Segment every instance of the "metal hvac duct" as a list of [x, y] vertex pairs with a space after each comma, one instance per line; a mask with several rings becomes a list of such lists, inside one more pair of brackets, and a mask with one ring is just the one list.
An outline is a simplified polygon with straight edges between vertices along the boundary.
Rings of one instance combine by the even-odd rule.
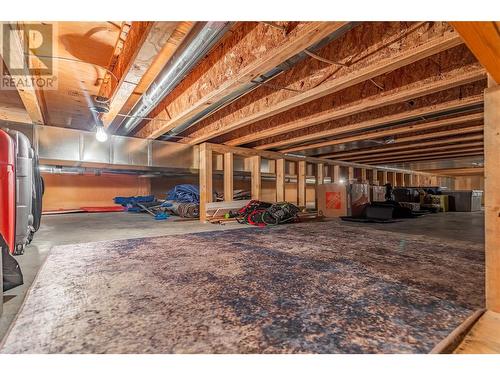
[[222, 37], [232, 24], [231, 22], [198, 22], [190, 32], [178, 50], [165, 66], [157, 77], [143, 95], [141, 99], [134, 107], [121, 127], [121, 132], [127, 134], [131, 132], [154, 107], [170, 93], [173, 89], [208, 52], [214, 45]]

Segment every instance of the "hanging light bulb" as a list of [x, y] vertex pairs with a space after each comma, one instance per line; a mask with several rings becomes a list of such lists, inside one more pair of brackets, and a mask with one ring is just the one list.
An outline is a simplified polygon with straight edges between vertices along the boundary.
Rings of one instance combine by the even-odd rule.
[[97, 126], [96, 135], [96, 137], [97, 141], [102, 142], [106, 142], [108, 138], [108, 136], [103, 126]]

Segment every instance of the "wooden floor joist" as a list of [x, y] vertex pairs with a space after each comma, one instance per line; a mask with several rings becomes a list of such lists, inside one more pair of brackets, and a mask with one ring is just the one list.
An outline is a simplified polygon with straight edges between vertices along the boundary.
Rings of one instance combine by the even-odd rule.
[[[474, 126], [470, 126], [461, 128], [447, 130], [428, 133], [410, 136], [404, 137], [398, 137], [393, 140], [391, 144], [398, 143], [403, 143], [408, 142], [419, 141], [429, 139], [454, 136], [473, 133], [478, 133], [483, 131], [483, 125], [478, 125]], [[321, 157], [328, 158], [335, 158], [336, 156], [335, 154], [322, 155]]]
[[352, 161], [360, 162], [364, 160], [368, 160], [376, 158], [389, 156], [393, 157], [404, 155], [418, 155], [418, 154], [431, 151], [434, 152], [450, 150], [466, 150], [472, 147], [476, 147], [483, 146], [483, 141], [479, 142], [468, 142], [455, 145], [448, 145], [437, 147], [424, 147], [421, 145], [413, 145], [413, 148], [401, 151], [397, 151], [395, 152], [390, 150], [388, 151], [376, 153], [372, 153], [368, 155], [359, 156], [341, 157], [336, 156], [339, 160]]
[[[384, 92], [372, 97], [364, 98], [340, 107], [334, 107], [324, 111], [310, 115], [299, 114], [295, 111], [291, 111], [287, 121], [280, 121], [278, 126], [271, 126], [261, 131], [256, 132], [225, 142], [229, 145], [241, 145], [313, 126], [356, 114], [362, 112], [373, 110], [427, 95], [467, 84], [473, 82], [485, 79], [486, 75], [484, 69], [480, 67], [477, 67], [464, 74], [450, 74], [447, 78], [439, 77], [434, 77], [421, 82], [412, 84], [407, 87], [399, 88], [393, 92]], [[325, 136], [329, 133], [342, 132], [342, 127], [334, 130], [328, 130], [320, 137], [313, 133], [299, 138], [303, 139], [317, 139]], [[346, 130], [351, 131], [356, 128], [363, 127], [372, 127], [371, 121], [362, 123], [350, 125]], [[261, 149], [267, 149], [274, 147], [282, 146], [284, 143], [271, 143], [256, 146]], [[459, 108], [469, 105], [465, 102], [455, 102], [454, 106]], [[479, 97], [469, 99], [471, 103], [478, 103]], [[394, 120], [397, 116], [390, 117], [390, 121]], [[291, 142], [295, 143], [296, 139]]]
[[[391, 123], [425, 117], [448, 110], [458, 110], [480, 104], [484, 101], [482, 95], [473, 96], [416, 109], [380, 117], [374, 119], [322, 131], [314, 132], [307, 132], [304, 135], [287, 138], [283, 140], [255, 146], [258, 149], [270, 149], [282, 147], [293, 144], [329, 137], [348, 132], [373, 128], [383, 125], [390, 125]], [[319, 123], [323, 123], [325, 118], [329, 121], [348, 115], [353, 114], [387, 105], [387, 101], [391, 102], [390, 96], [381, 96], [380, 99], [373, 100], [366, 108], [363, 102], [355, 104], [351, 107], [344, 110], [332, 110], [330, 114], [323, 114], [319, 116], [311, 122], [308, 121], [302, 122], [302, 126], [308, 127]], [[394, 96], [396, 101], [404, 101], [421, 95], [424, 89], [426, 91], [430, 88], [424, 85], [425, 88], [417, 87], [415, 89], [406, 91], [404, 97], [396, 93]], [[235, 144], [247, 143], [251, 140], [255, 140], [255, 135], [250, 135], [244, 139], [234, 140]], [[439, 90], [442, 82], [438, 85], [434, 86], [435, 90]], [[294, 125], [292, 130], [296, 130]], [[278, 129], [273, 132], [277, 133]], [[233, 142], [226, 142], [230, 144]]]
[[476, 152], [480, 154], [484, 151], [482, 144], [478, 146], [469, 147], [458, 150], [453, 149], [444, 151], [437, 151], [431, 150], [429, 151], [415, 152], [411, 154], [399, 155], [390, 155], [376, 156], [360, 160], [361, 163], [371, 164], [386, 161], [392, 162], [390, 161], [398, 162], [426, 156], [452, 155], [460, 155], [461, 153], [465, 154], [469, 153]]
[[419, 142], [418, 145], [413, 143], [402, 145], [388, 145], [386, 144], [378, 147], [374, 147], [357, 149], [353, 149], [349, 151], [334, 153], [322, 156], [323, 157], [330, 157], [342, 160], [347, 160], [351, 158], [368, 155], [376, 154], [384, 152], [392, 152], [394, 151], [411, 149], [416, 147], [423, 148], [431, 146], [437, 146], [439, 147], [446, 144], [463, 143], [474, 141], [483, 141], [483, 135], [474, 135], [472, 136], [466, 136], [452, 137], [447, 139], [435, 140], [423, 142]]
[[441, 127], [467, 123], [477, 121], [482, 121], [483, 115], [482, 113], [475, 113], [477, 114], [464, 115], [442, 120], [436, 120], [423, 123], [397, 127], [391, 129], [367, 132], [347, 137], [321, 142], [296, 146], [282, 150], [282, 152], [287, 153], [318, 148], [363, 140], [378, 139], [384, 137], [428, 130], [436, 129]]
[[302, 93], [298, 93], [272, 106], [268, 106], [261, 111], [232, 116], [233, 120], [220, 119], [201, 128], [189, 134], [189, 138], [184, 141], [190, 144], [197, 144], [231, 131], [278, 114], [300, 105], [305, 104], [314, 100], [342, 90], [378, 76], [397, 69], [456, 46], [463, 42], [456, 32], [447, 31], [442, 35], [428, 39], [410, 49], [396, 50], [389, 56], [374, 61], [374, 63], [338, 78], [329, 80]]
[[482, 148], [477, 151], [471, 152], [460, 152], [447, 154], [425, 155], [420, 156], [416, 157], [406, 157], [400, 160], [393, 159], [389, 159], [381, 161], [374, 161], [370, 163], [373, 165], [390, 165], [396, 163], [410, 162], [414, 161], [431, 160], [447, 160], [471, 156], [481, 156], [485, 154]]
[[437, 169], [433, 169], [425, 170], [423, 171], [427, 172], [440, 175], [457, 176], [481, 175], [484, 175], [484, 168], [482, 167], [471, 167], [469, 168], [457, 168]]
[[[247, 42], [252, 36], [248, 35], [235, 41], [233, 46], [217, 56], [216, 60], [205, 74], [192, 73], [192, 86], [204, 87], [213, 85], [212, 90], [204, 91], [202, 95], [197, 95], [195, 100], [180, 94], [171, 100], [163, 103], [167, 116], [163, 113], [160, 118], [169, 120], [156, 123], [151, 122], [138, 132], [138, 136], [145, 138], [156, 138], [193, 117], [214, 103], [249, 84], [255, 79], [271, 70], [285, 61], [345, 26], [348, 22], [308, 22], [286, 34], [275, 31], [264, 33], [259, 29], [269, 29], [267, 25], [260, 24], [248, 33], [255, 34], [261, 49], [266, 51], [257, 58], [247, 63], [250, 58], [255, 54], [254, 45]], [[234, 39], [239, 38], [239, 34], [235, 33]], [[218, 49], [224, 49], [221, 45]]]

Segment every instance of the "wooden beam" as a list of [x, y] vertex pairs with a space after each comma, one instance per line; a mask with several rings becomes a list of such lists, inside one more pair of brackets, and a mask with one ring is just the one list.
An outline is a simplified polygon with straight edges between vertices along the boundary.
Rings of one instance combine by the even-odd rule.
[[388, 175], [388, 182], [391, 183], [392, 186], [395, 187], [397, 186], [397, 178], [396, 173], [398, 172], [389, 172]]
[[[166, 107], [159, 116], [169, 119], [158, 123], [151, 122], [142, 130], [138, 132], [138, 136], [146, 138], [155, 138], [194, 117], [211, 105], [251, 84], [255, 79], [268, 72], [285, 61], [337, 31], [348, 24], [347, 22], [307, 22], [295, 27], [288, 35], [271, 29], [265, 25], [259, 24], [249, 30], [247, 36], [235, 31], [224, 43], [229, 44], [235, 44], [230, 48], [219, 47], [212, 53], [216, 58], [209, 70], [201, 74], [194, 72], [186, 79], [192, 81], [190, 86], [199, 87], [210, 86], [211, 90], [201, 94], [189, 92], [164, 101], [160, 106]], [[260, 50], [266, 52], [258, 54], [254, 43], [258, 43]], [[247, 29], [250, 25], [241, 24], [240, 28]], [[195, 95], [195, 100], [188, 97]], [[166, 117], [164, 112], [168, 112]]]
[[318, 163], [316, 166], [317, 170], [316, 177], [316, 183], [317, 185], [325, 183], [324, 182], [324, 164], [322, 163]]
[[297, 185], [298, 201], [298, 206], [301, 207], [305, 207], [306, 205], [306, 161], [298, 161]]
[[485, 90], [485, 148], [484, 170], [485, 180], [485, 218], [486, 284], [486, 308], [495, 312], [500, 312], [500, 192], [497, 190], [500, 185], [500, 169], [498, 166], [500, 158], [500, 86], [495, 86]]
[[101, 87], [100, 94], [111, 98], [110, 105], [110, 111], [102, 116], [103, 123], [107, 127], [111, 126], [110, 131], [114, 132], [119, 128], [124, 119], [123, 115], [127, 115], [162, 69], [194, 24], [193, 22], [186, 23], [180, 22], [151, 22], [133, 21], [118, 59], [110, 68], [113, 73], [119, 80], [111, 79], [109, 74]]
[[209, 203], [213, 201], [213, 177], [212, 173], [213, 157], [212, 149], [210, 144], [206, 143], [200, 145], [200, 149], [199, 150], [200, 154], [199, 158], [200, 162], [199, 174], [200, 184], [199, 182], [200, 190], [200, 222], [207, 222], [206, 209], [206, 203]]
[[406, 160], [410, 158], [414, 158], [422, 156], [433, 155], [443, 155], [452, 154], [456, 155], [461, 153], [478, 152], [483, 152], [483, 145], [479, 146], [458, 150], [436, 151], [430, 150], [417, 153], [410, 153], [398, 156], [387, 155], [379, 156], [375, 156], [371, 158], [363, 160], [366, 163], [373, 163], [383, 161], [397, 161]]
[[[283, 159], [294, 162], [305, 161], [308, 163], [315, 164], [322, 163], [335, 166], [340, 166], [356, 168], [373, 168], [372, 165], [334, 160], [322, 158], [296, 156], [270, 151], [263, 151], [250, 148], [239, 147], [235, 147], [219, 144], [208, 143], [212, 152], [223, 154], [227, 152], [231, 152], [235, 155], [242, 156], [248, 158], [252, 158], [253, 156], [257, 156], [273, 160]], [[398, 168], [388, 167], [377, 167], [377, 169], [400, 172], [404, 170]], [[416, 172], [418, 173], [425, 174], [424, 172]]]
[[480, 175], [484, 175], [484, 168], [482, 167], [472, 167], [468, 168], [453, 168], [439, 169], [435, 169], [423, 170], [423, 172], [452, 176], [459, 176]]
[[349, 182], [354, 179], [354, 167], [348, 167], [348, 173], [347, 178], [348, 182]]
[[279, 202], [284, 202], [285, 200], [285, 166], [286, 162], [285, 159], [277, 159], [276, 162], [276, 201]]
[[261, 156], [257, 155], [251, 157], [251, 194], [252, 200], [261, 200]]
[[471, 51], [491, 75], [498, 85], [500, 82], [500, 22], [496, 21], [482, 22], [460, 22], [451, 22], [452, 26], [455, 28]]
[[[399, 137], [394, 140], [393, 143], [403, 143], [435, 138], [452, 136], [465, 134], [483, 132], [483, 125], [477, 125], [468, 127], [439, 131], [430, 133], [411, 136], [403, 137]], [[322, 155], [321, 158], [336, 158], [336, 155]]]
[[335, 183], [339, 183], [340, 177], [340, 166], [338, 165], [334, 165], [333, 168], [333, 174], [332, 176], [333, 180], [331, 180]]
[[472, 136], [456, 137], [454, 138], [421, 142], [417, 145], [413, 143], [406, 144], [402, 145], [384, 145], [376, 147], [354, 149], [351, 151], [342, 152], [330, 154], [322, 157], [330, 157], [335, 158], [339, 160], [346, 160], [351, 158], [365, 155], [369, 155], [376, 154], [384, 152], [392, 152], [398, 150], [404, 150], [411, 149], [416, 147], [423, 148], [430, 146], [441, 146], [446, 144], [455, 143], [465, 143], [471, 141], [483, 141], [483, 135], [474, 135]]
[[378, 172], [378, 170], [376, 169], [372, 169], [372, 176], [371, 183], [375, 185], [379, 185]]
[[382, 184], [386, 185], [389, 181], [388, 176], [388, 172], [386, 171], [382, 171]]
[[267, 105], [263, 110], [250, 113], [239, 112], [231, 116], [231, 120], [221, 119], [189, 134], [189, 138], [186, 142], [192, 144], [196, 144], [250, 124], [286, 111], [292, 108], [312, 101], [355, 85], [375, 77], [392, 71], [456, 46], [462, 43], [460, 37], [454, 32], [446, 31], [441, 35], [420, 42], [415, 48], [415, 41], [412, 48], [397, 49], [384, 58], [372, 59], [373, 63], [356, 70], [353, 65], [353, 71], [335, 79], [331, 79], [304, 92], [296, 94], [273, 105]]
[[[4, 61], [0, 61], [0, 65], [9, 60], [9, 66], [14, 67], [19, 72], [11, 71], [11, 77], [25, 79], [29, 82], [31, 77], [36, 79], [35, 70], [35, 66], [28, 66], [29, 59], [25, 56], [26, 51], [25, 46], [29, 46], [31, 35], [25, 30], [23, 22], [0, 22], [0, 27], [2, 27], [2, 32], [9, 32], [9, 38], [3, 35], [4, 41], [9, 40], [10, 44], [8, 48], [2, 48], [0, 52]], [[43, 96], [42, 88], [37, 88], [36, 85], [28, 84], [21, 85], [17, 84], [15, 86], [23, 104], [32, 122], [36, 124], [46, 124], [46, 113]], [[8, 49], [9, 56], [2, 55]], [[32, 59], [33, 64], [38, 64], [36, 59]]]
[[481, 149], [477, 151], [462, 152], [446, 154], [434, 154], [422, 155], [413, 157], [409, 156], [405, 158], [396, 160], [394, 159], [388, 159], [377, 161], [369, 161], [374, 165], [385, 165], [390, 164], [407, 162], [423, 160], [445, 160], [459, 158], [469, 156], [481, 156], [485, 152]]
[[224, 201], [233, 201], [233, 169], [234, 164], [233, 157], [233, 152], [225, 152], [224, 155], [224, 163], [223, 167], [224, 179]]
[[[279, 124], [226, 142], [230, 145], [240, 145], [288, 133], [324, 123], [325, 126], [338, 119], [381, 108], [457, 87], [486, 78], [484, 68], [478, 67], [464, 74], [459, 73], [445, 77], [435, 77], [423, 81], [419, 84], [413, 84], [352, 102], [341, 106], [337, 106], [311, 114], [299, 114], [291, 112], [285, 117], [289, 120], [282, 120]], [[475, 95], [472, 97], [453, 101], [442, 105], [438, 104], [425, 109], [410, 110], [401, 114], [392, 114], [382, 117], [340, 127], [335, 127], [318, 132], [312, 132], [290, 138], [255, 146], [260, 149], [265, 149], [281, 147], [288, 144], [323, 138], [353, 131], [373, 128], [382, 125], [424, 116], [448, 109], [459, 109], [482, 103], [482, 95]]]
[[[475, 95], [473, 96], [432, 105], [403, 112], [384, 116], [368, 120], [326, 130], [314, 132], [305, 130], [305, 134], [297, 136], [292, 133], [281, 140], [258, 145], [254, 148], [261, 149], [269, 149], [283, 147], [293, 144], [311, 141], [317, 139], [322, 139], [350, 132], [369, 129], [404, 121], [416, 120], [445, 111], [459, 110], [483, 103], [483, 95]], [[297, 130], [302, 129], [323, 123], [327, 126], [333, 120], [363, 112], [387, 106], [387, 103], [392, 101], [391, 97], [399, 102], [403, 102], [412, 99], [415, 95], [420, 96], [425, 91], [424, 95], [430, 90], [436, 89], [438, 92], [445, 81], [440, 81], [435, 85], [423, 85], [410, 89], [404, 91], [404, 97], [398, 91], [392, 95], [380, 95], [369, 100], [364, 99], [341, 108], [332, 109], [313, 118], [297, 119], [297, 123], [290, 122], [290, 131]], [[241, 144], [248, 143], [255, 140], [255, 133], [248, 136], [229, 141], [228, 144]], [[271, 129], [266, 138], [271, 137], [281, 131], [281, 127], [278, 129], [272, 130], [273, 134], [269, 134]], [[288, 126], [288, 124], [282, 124], [282, 126]], [[296, 126], [301, 126], [297, 129]]]
[[369, 155], [359, 156], [354, 156], [343, 158], [338, 159], [340, 160], [361, 162], [364, 160], [370, 160], [375, 158], [388, 157], [395, 157], [401, 155], [416, 155], [424, 153], [433, 152], [452, 150], [461, 151], [476, 147], [482, 147], [484, 142], [473, 142], [454, 145], [448, 145], [440, 147], [432, 147], [426, 148], [422, 147], [418, 147], [418, 145], [413, 145], [414, 149], [410, 149], [396, 152], [386, 151], [388, 152], [383, 152], [373, 153]]
[[318, 148], [363, 140], [376, 139], [384, 137], [421, 131], [434, 129], [442, 127], [477, 121], [481, 121], [483, 117], [482, 112], [473, 114], [461, 116], [440, 120], [436, 120], [423, 123], [398, 127], [390, 129], [373, 131], [338, 139], [304, 145], [300, 145], [282, 150], [282, 152], [287, 153]]
[[361, 179], [362, 181], [360, 182], [366, 182], [367, 180], [367, 169], [363, 168], [361, 168]]

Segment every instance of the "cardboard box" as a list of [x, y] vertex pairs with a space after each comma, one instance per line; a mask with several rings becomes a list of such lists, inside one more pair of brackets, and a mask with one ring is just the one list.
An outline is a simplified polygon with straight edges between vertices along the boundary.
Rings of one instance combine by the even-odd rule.
[[347, 201], [347, 186], [344, 184], [340, 184], [335, 183], [331, 184], [321, 184], [317, 186], [317, 190], [318, 210], [322, 212], [325, 217], [335, 217], [346, 216], [348, 212]]

